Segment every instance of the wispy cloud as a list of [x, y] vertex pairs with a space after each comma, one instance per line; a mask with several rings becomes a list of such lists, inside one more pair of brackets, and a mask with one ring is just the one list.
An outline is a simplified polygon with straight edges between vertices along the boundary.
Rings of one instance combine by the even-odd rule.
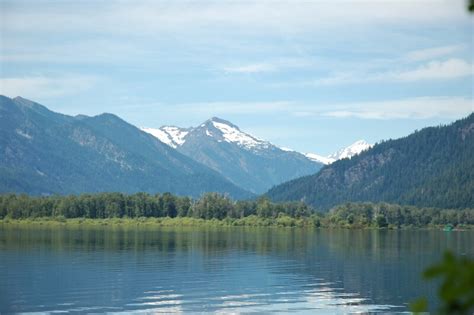
[[474, 100], [458, 97], [421, 97], [417, 98], [388, 101], [377, 102], [355, 103], [336, 106], [336, 110], [325, 111], [319, 114], [323, 116], [338, 118], [384, 119], [426, 119], [438, 117], [447, 118], [458, 118], [466, 115], [474, 111]]
[[431, 61], [421, 65], [415, 65], [412, 69], [396, 70], [391, 70], [367, 73], [359, 72], [338, 72], [325, 77], [310, 81], [304, 81], [301, 85], [323, 86], [368, 83], [393, 82], [407, 82], [456, 79], [473, 75], [474, 73], [473, 65], [462, 59], [452, 58], [444, 61]]
[[[167, 104], [163, 103], [143, 104], [148, 110], [155, 110], [161, 113], [165, 112], [171, 116], [185, 113], [207, 118], [216, 115], [247, 115], [251, 116], [276, 114], [301, 118], [322, 117], [343, 118], [382, 119], [426, 119], [438, 117], [445, 118], [457, 118], [467, 115], [474, 110], [474, 100], [461, 97], [417, 97], [404, 99], [375, 101], [371, 102], [325, 103], [309, 103], [286, 101], [260, 102], [219, 102], [197, 103]], [[135, 104], [129, 106], [136, 108]]]
[[6, 95], [11, 97], [20, 96], [27, 97], [33, 99], [39, 99], [72, 95], [86, 91], [97, 83], [99, 79], [97, 76], [90, 76], [80, 75], [76, 76], [72, 75], [56, 76], [57, 77], [43, 76], [19, 77], [0, 78], [0, 94]]
[[430, 60], [441, 57], [448, 56], [465, 49], [465, 45], [448, 45], [446, 46], [435, 47], [429, 48], [412, 51], [406, 54], [405, 58], [410, 61], [417, 61]]
[[276, 66], [271, 64], [260, 63], [258, 64], [251, 64], [239, 66], [231, 67], [224, 67], [223, 70], [228, 73], [253, 74], [267, 72], [272, 72], [277, 70]]
[[315, 65], [318, 64], [313, 56], [298, 56], [300, 57], [286, 58], [276, 58], [267, 60], [263, 62], [249, 63], [242, 63], [235, 65], [226, 66], [222, 67], [222, 70], [227, 73], [236, 73], [247, 74], [262, 73], [301, 69], [302, 68], [308, 69], [309, 68], [314, 68]]
[[220, 101], [216, 102], [206, 102], [184, 103], [173, 104], [163, 103], [155, 103], [129, 104], [125, 106], [121, 106], [120, 109], [137, 108], [141, 108], [142, 110], [166, 112], [168, 114], [175, 115], [185, 113], [195, 115], [202, 115], [208, 118], [215, 115], [238, 114], [254, 114], [278, 112], [282, 112], [289, 111], [292, 107], [297, 105], [296, 103], [288, 101], [249, 102], [229, 101]]
[[459, 78], [469, 76], [473, 74], [473, 65], [461, 59], [451, 59], [444, 61], [432, 61], [413, 70], [392, 73], [388, 73], [385, 75], [381, 74], [381, 79], [385, 79], [389, 81], [393, 80], [394, 81], [410, 82], [424, 80], [443, 80]]
[[[86, 6], [69, 2], [57, 3], [53, 9], [41, 2], [37, 5], [18, 5], [19, 11], [13, 2], [4, 1], [4, 9], [5, 27], [9, 30], [30, 32], [33, 28], [39, 31], [66, 32], [76, 30], [123, 34], [141, 31], [147, 34], [171, 31], [202, 31], [203, 28], [216, 29], [215, 25], [248, 31], [265, 29], [274, 32], [306, 31], [316, 25], [340, 25], [340, 21], [347, 23], [390, 23], [394, 21], [429, 21], [437, 23], [441, 20], [454, 20], [463, 15], [465, 3], [461, 0], [444, 1], [440, 0], [380, 1], [346, 1], [342, 0], [324, 1], [295, 1], [291, 2], [271, 1], [248, 1], [244, 2], [222, 1], [199, 2], [180, 1], [166, 2], [146, 0], [135, 1], [132, 7], [128, 2], [117, 0], [98, 3]], [[340, 9], [343, 4], [345, 9]]]

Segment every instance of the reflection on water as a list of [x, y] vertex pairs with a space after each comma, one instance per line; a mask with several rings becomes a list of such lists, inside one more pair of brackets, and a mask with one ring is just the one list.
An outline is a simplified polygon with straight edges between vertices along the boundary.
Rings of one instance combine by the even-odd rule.
[[420, 272], [427, 266], [438, 260], [445, 249], [449, 248], [459, 253], [474, 256], [472, 244], [474, 232], [445, 233], [440, 231], [369, 231], [235, 228], [220, 229], [164, 228], [159, 229], [127, 228], [32, 228], [0, 227], [0, 312], [152, 312], [156, 313], [203, 312], [229, 313], [248, 312], [290, 312], [315, 314], [406, 311], [408, 302], [421, 295], [434, 296], [434, 288], [420, 280]]

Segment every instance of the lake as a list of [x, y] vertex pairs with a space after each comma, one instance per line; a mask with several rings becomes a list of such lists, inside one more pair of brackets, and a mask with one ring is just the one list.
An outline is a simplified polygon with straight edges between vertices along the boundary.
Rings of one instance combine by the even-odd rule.
[[268, 313], [283, 312], [322, 314], [365, 312], [404, 312], [411, 300], [423, 295], [433, 299], [436, 293], [436, 285], [421, 280], [420, 274], [425, 267], [439, 260], [446, 249], [474, 257], [474, 231], [450, 232], [420, 230], [404, 231], [255, 228], [203, 228], [43, 227], [39, 226], [19, 227], [0, 225], [0, 313], [21, 312], [114, 312], [193, 313], [208, 312], [225, 313], [258, 312]]

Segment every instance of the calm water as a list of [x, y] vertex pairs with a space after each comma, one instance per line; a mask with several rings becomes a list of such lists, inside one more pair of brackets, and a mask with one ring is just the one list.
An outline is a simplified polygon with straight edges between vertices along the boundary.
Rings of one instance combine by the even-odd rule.
[[216, 312], [221, 313], [254, 312], [274, 313], [278, 311], [315, 314], [366, 312], [406, 312], [408, 302], [421, 295], [433, 297], [436, 291], [433, 286], [420, 280], [420, 272], [428, 265], [438, 260], [445, 249], [449, 248], [459, 253], [474, 256], [474, 232], [413, 231], [372, 231], [233, 228], [225, 229], [190, 229], [82, 228], [8, 228], [0, 226], [0, 313], [19, 312], [165, 312]]

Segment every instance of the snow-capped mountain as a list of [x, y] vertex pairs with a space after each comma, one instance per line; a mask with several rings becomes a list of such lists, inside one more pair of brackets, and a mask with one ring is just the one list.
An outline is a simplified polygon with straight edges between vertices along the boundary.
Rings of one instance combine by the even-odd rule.
[[355, 142], [349, 146], [334, 153], [327, 157], [336, 160], [347, 158], [349, 158], [362, 152], [372, 147], [372, 145], [368, 143], [364, 140], [360, 140]]
[[319, 162], [325, 165], [327, 165], [332, 163], [336, 160], [335, 159], [328, 157], [327, 157], [312, 153], [305, 153], [304, 155], [308, 158], [316, 162]]
[[213, 117], [197, 127], [183, 128], [172, 126], [164, 126], [158, 129], [148, 128], [141, 129], [153, 135], [161, 141], [176, 149], [180, 152], [217, 171], [233, 183], [257, 193], [264, 192], [273, 186], [288, 180], [315, 173], [322, 167], [322, 163], [309, 159], [300, 153], [276, 146], [269, 142], [258, 138], [243, 131], [237, 126], [223, 119]]
[[[163, 126], [158, 129], [154, 128], [140, 128], [144, 131], [151, 134], [164, 143], [174, 148], [181, 146], [186, 142], [186, 137], [190, 132], [195, 133], [200, 133], [204, 130], [206, 136], [211, 137], [219, 142], [233, 143], [246, 150], [261, 150], [268, 149], [272, 144], [266, 141], [257, 138], [240, 130], [238, 127], [229, 122], [219, 118], [213, 117], [199, 126], [194, 128], [181, 128], [174, 126]], [[293, 151], [288, 149], [280, 148], [285, 151]]]
[[305, 156], [314, 161], [322, 163], [326, 165], [330, 164], [338, 160], [346, 158], [350, 158], [353, 156], [357, 155], [373, 146], [364, 140], [360, 140], [355, 142], [349, 146], [338, 151], [326, 157], [317, 154], [311, 153], [306, 153]]

